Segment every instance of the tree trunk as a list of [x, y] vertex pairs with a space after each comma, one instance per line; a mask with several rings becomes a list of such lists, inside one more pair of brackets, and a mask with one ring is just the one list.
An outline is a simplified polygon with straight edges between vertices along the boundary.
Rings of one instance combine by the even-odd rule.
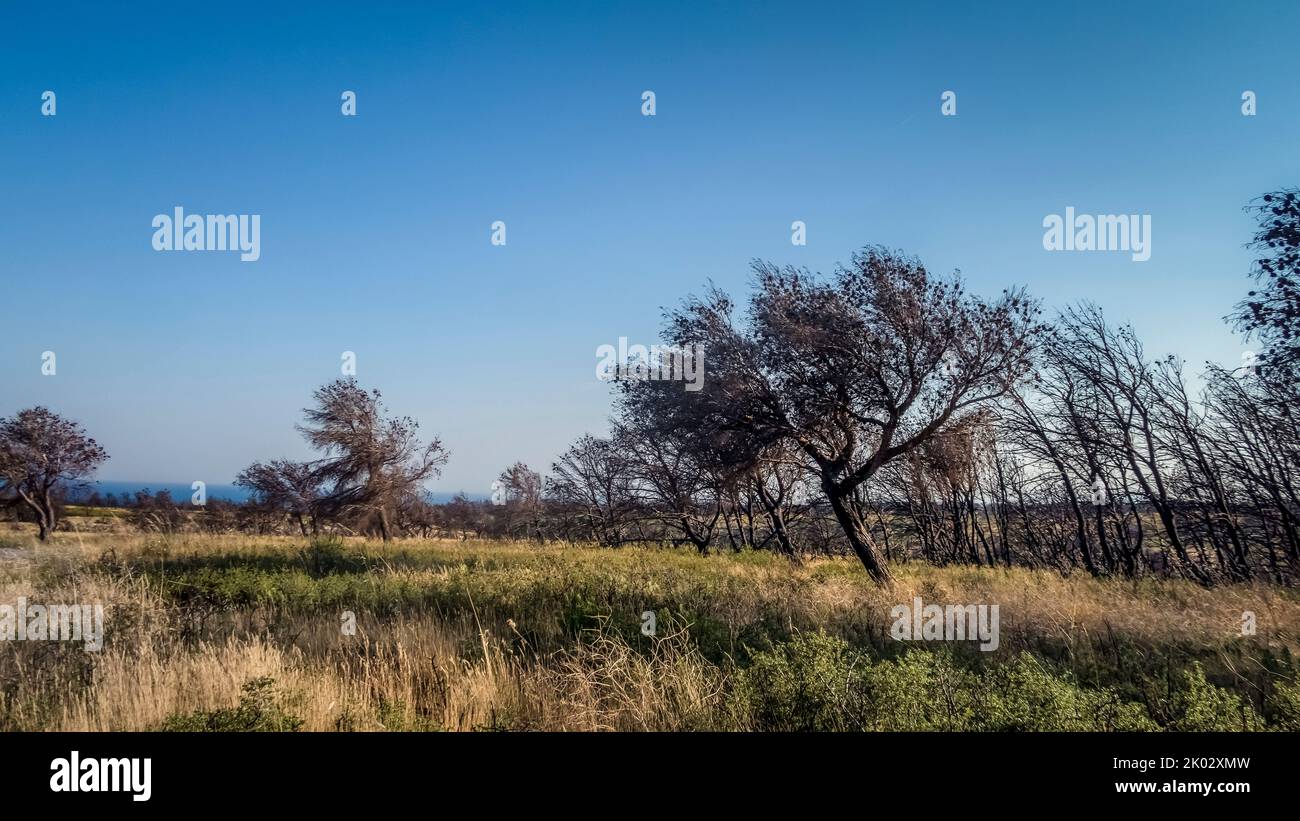
[[55, 528], [56, 516], [52, 502], [47, 492], [42, 496], [39, 488], [35, 492], [35, 496], [27, 494], [20, 486], [17, 491], [20, 498], [35, 514], [38, 526], [38, 539], [43, 542], [47, 541]]
[[865, 527], [848, 503], [847, 494], [843, 494], [828, 483], [824, 483], [824, 488], [836, 518], [855, 553], [873, 580], [880, 586], [888, 586], [892, 581], [892, 575], [881, 559]]
[[781, 497], [773, 494], [769, 494], [761, 482], [755, 481], [753, 485], [754, 490], [768, 521], [770, 529], [778, 545], [778, 550], [796, 564], [801, 563], [801, 559], [787, 529], [782, 505]]

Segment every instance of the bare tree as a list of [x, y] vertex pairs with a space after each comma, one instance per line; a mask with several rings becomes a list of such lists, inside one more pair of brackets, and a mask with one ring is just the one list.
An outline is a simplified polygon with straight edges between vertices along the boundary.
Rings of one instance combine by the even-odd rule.
[[57, 526], [56, 500], [64, 485], [86, 479], [108, 456], [104, 449], [93, 439], [87, 436], [80, 424], [62, 417], [46, 408], [40, 406], [18, 412], [12, 417], [0, 420], [0, 491], [12, 491], [36, 517], [41, 541], [46, 541]]
[[484, 528], [483, 504], [469, 499], [463, 492], [457, 494], [445, 504], [441, 506], [441, 523], [444, 530], [455, 535], [462, 541], [467, 541], [471, 532], [477, 538], [482, 535]]
[[627, 458], [637, 498], [645, 512], [678, 540], [689, 542], [699, 553], [707, 553], [721, 514], [718, 477], [701, 457], [706, 455], [691, 447], [687, 440], [657, 428], [652, 419], [638, 417], [629, 407], [615, 430], [613, 440]]
[[1249, 378], [1225, 369], [1211, 368], [1209, 375], [1209, 408], [1215, 421], [1214, 436], [1205, 440], [1223, 474], [1222, 480], [1230, 498], [1229, 509], [1241, 530], [1265, 557], [1267, 571], [1279, 583], [1300, 578], [1300, 413], [1288, 398], [1293, 389], [1271, 380]]
[[636, 512], [633, 471], [626, 455], [609, 439], [584, 434], [552, 467], [553, 478], [548, 493], [557, 505], [559, 514], [568, 519], [582, 536], [592, 538], [604, 545], [618, 545], [628, 541], [631, 534], [632, 518]]
[[327, 489], [316, 505], [325, 512], [361, 511], [376, 521], [382, 537], [387, 542], [393, 535], [392, 512], [400, 500], [408, 494], [419, 494], [425, 481], [438, 476], [449, 455], [436, 437], [425, 445], [418, 439], [418, 423], [410, 417], [393, 418], [386, 415], [378, 389], [368, 393], [358, 386], [354, 378], [335, 380], [314, 392], [315, 406], [305, 409], [306, 424], [298, 427], [310, 445], [325, 455], [315, 466], [314, 477]]
[[525, 539], [543, 540], [544, 482], [540, 473], [532, 470], [523, 462], [517, 462], [500, 474], [497, 480], [504, 494], [503, 505], [507, 514], [506, 529], [513, 537], [522, 526], [522, 534]]
[[788, 441], [808, 458], [833, 513], [855, 554], [876, 582], [889, 582], [889, 573], [854, 497], [859, 488], [893, 460], [912, 451], [955, 421], [1004, 395], [1027, 373], [1038, 333], [1037, 304], [1016, 289], [990, 304], [966, 294], [958, 277], [934, 278], [917, 259], [883, 249], [867, 248], [828, 282], [797, 269], [754, 263], [759, 287], [750, 304], [747, 327], [737, 329], [732, 322], [730, 300], [715, 291], [706, 301], [692, 300], [669, 318], [668, 335], [676, 345], [703, 345], [709, 354], [707, 378], [691, 404], [694, 427], [721, 442], [723, 449], [748, 458], [775, 442]]
[[322, 495], [321, 477], [316, 466], [309, 463], [280, 459], [267, 463], [255, 462], [239, 473], [234, 484], [248, 489], [256, 502], [272, 509], [283, 511], [294, 518], [304, 536], [308, 535], [308, 519], [310, 523], [311, 534], [319, 531], [315, 509]]
[[[1182, 572], [1203, 583], [1209, 581], [1205, 567], [1191, 559], [1181, 526], [1181, 505], [1171, 481], [1174, 467], [1171, 432], [1163, 423], [1155, 370], [1131, 326], [1111, 327], [1097, 306], [1086, 304], [1065, 310], [1057, 324], [1049, 351], [1067, 377], [1076, 380], [1077, 390], [1090, 395], [1088, 415], [1094, 419], [1096, 428], [1076, 438], [1085, 444], [1093, 439], [1129, 477], [1160, 520], [1164, 537]], [[1093, 478], [1094, 482], [1103, 475], [1098, 471]]]
[[799, 451], [786, 442], [780, 442], [763, 450], [741, 475], [725, 477], [723, 481], [739, 479], [745, 490], [751, 492], [758, 503], [767, 524], [768, 536], [753, 545], [759, 549], [770, 539], [775, 545], [775, 550], [796, 562], [801, 562], [801, 551], [792, 528], [808, 509], [809, 490], [807, 481], [811, 474], [806, 460]]

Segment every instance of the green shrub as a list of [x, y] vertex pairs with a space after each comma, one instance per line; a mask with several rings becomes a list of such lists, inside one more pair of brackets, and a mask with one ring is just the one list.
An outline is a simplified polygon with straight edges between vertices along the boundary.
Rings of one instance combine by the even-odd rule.
[[1200, 663], [1195, 661], [1190, 668], [1182, 671], [1180, 677], [1182, 686], [1174, 690], [1165, 707], [1168, 717], [1167, 727], [1172, 730], [1198, 732], [1254, 731], [1264, 729], [1262, 722], [1252, 706], [1231, 690], [1219, 687], [1209, 682]]
[[299, 552], [298, 557], [309, 574], [316, 578], [337, 573], [362, 573], [369, 569], [370, 562], [365, 556], [347, 549], [341, 538], [335, 536], [314, 538], [308, 546]]
[[238, 706], [206, 712], [196, 711], [190, 714], [177, 714], [167, 718], [161, 730], [169, 732], [291, 732], [299, 730], [304, 723], [303, 719], [291, 714], [285, 708], [291, 700], [279, 694], [272, 677], [261, 677], [244, 682]]
[[1278, 729], [1293, 732], [1300, 731], [1300, 679], [1293, 682], [1282, 682], [1275, 685], [1273, 706], [1275, 711], [1274, 721]]
[[1092, 690], [1081, 688], [1071, 678], [1054, 674], [1039, 660], [1027, 653], [1022, 653], [1013, 663], [996, 667], [987, 675], [988, 685], [980, 713], [982, 729], [1001, 731], [1150, 731], [1159, 729], [1141, 703], [1124, 701], [1113, 689]]
[[756, 654], [751, 665], [739, 675], [734, 696], [736, 709], [742, 722], [756, 729], [778, 731], [825, 731], [862, 729], [865, 718], [862, 697], [864, 663], [843, 640], [820, 633], [802, 633], [771, 651]]
[[1124, 701], [1115, 691], [1086, 689], [1026, 653], [1009, 663], [994, 664], [981, 671], [960, 667], [949, 652], [911, 649], [895, 660], [871, 660], [840, 639], [821, 633], [803, 633], [772, 651], [756, 654], [750, 666], [738, 675], [731, 708], [740, 726], [757, 730], [790, 731], [1148, 731], [1160, 729], [1140, 703]]
[[865, 678], [868, 689], [866, 694], [871, 706], [869, 726], [862, 728], [877, 731], [965, 731], [978, 729], [978, 698], [980, 683], [977, 676], [956, 666], [948, 654], [912, 649], [896, 660], [880, 662], [871, 668]]

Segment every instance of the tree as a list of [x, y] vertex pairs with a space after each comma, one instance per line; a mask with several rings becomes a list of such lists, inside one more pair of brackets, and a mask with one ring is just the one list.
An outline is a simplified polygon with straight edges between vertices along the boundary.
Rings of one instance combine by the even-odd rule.
[[[723, 434], [698, 415], [707, 406], [696, 402], [694, 392], [676, 380], [629, 380], [618, 382], [617, 417], [614, 439], [633, 463], [638, 493], [655, 516], [702, 552], [706, 552], [721, 522], [734, 549], [748, 545], [758, 549], [773, 540], [778, 551], [795, 561], [801, 560], [789, 529], [792, 501], [803, 492], [802, 481], [809, 471], [801, 453], [780, 441], [759, 446], [748, 437]], [[752, 514], [755, 501], [767, 525], [768, 534], [760, 543], [753, 538]], [[678, 357], [689, 355], [679, 349], [666, 353], [665, 365], [672, 373]], [[741, 524], [742, 517], [750, 520], [749, 533]]]
[[588, 435], [581, 436], [560, 459], [552, 465], [553, 480], [547, 492], [555, 501], [562, 515], [571, 516], [581, 533], [607, 546], [617, 546], [628, 540], [632, 516], [636, 513], [635, 480], [630, 462], [626, 456], [612, 440]]
[[776, 550], [797, 563], [801, 563], [802, 559], [789, 527], [800, 515], [794, 506], [797, 500], [806, 496], [805, 480], [808, 475], [807, 465], [798, 452], [787, 445], [778, 445], [767, 449], [739, 476], [730, 478], [742, 480], [744, 493], [751, 492], [759, 504], [767, 523], [769, 536], [776, 544]]
[[321, 478], [315, 464], [281, 459], [267, 463], [255, 462], [239, 473], [235, 480], [235, 484], [250, 490], [255, 501], [272, 509], [282, 511], [294, 517], [303, 536], [308, 536], [307, 518], [310, 518], [312, 534], [318, 531], [315, 509], [322, 494]]
[[446, 531], [456, 534], [462, 542], [468, 540], [468, 533], [472, 531], [476, 537], [481, 535], [483, 527], [482, 505], [471, 500], [462, 492], [457, 494], [442, 507], [443, 526]]
[[47, 540], [57, 525], [55, 503], [65, 484], [78, 482], [91, 475], [98, 466], [108, 458], [107, 453], [95, 440], [89, 437], [78, 423], [66, 419], [42, 406], [20, 411], [12, 417], [0, 420], [0, 490], [11, 491], [35, 514], [41, 541]]
[[915, 258], [874, 246], [859, 253], [829, 281], [798, 269], [755, 262], [758, 290], [751, 300], [746, 325], [738, 329], [732, 322], [730, 300], [716, 291], [705, 301], [693, 300], [669, 317], [667, 333], [674, 344], [702, 346], [709, 352], [709, 376], [691, 401], [681, 403], [684, 424], [739, 460], [752, 460], [774, 443], [786, 441], [803, 453], [852, 549], [874, 580], [883, 584], [891, 579], [856, 502], [856, 491], [893, 460], [911, 452], [950, 425], [1010, 391], [1028, 372], [1039, 332], [1038, 305], [1019, 290], [1006, 291], [992, 304], [966, 294], [958, 276], [937, 279]]
[[1251, 275], [1262, 287], [1248, 293], [1247, 299], [1237, 305], [1237, 312], [1232, 318], [1239, 329], [1257, 335], [1266, 348], [1261, 359], [1261, 375], [1279, 384], [1290, 384], [1293, 395], [1300, 378], [1300, 189], [1286, 189], [1266, 194], [1246, 208], [1259, 219], [1259, 227], [1249, 247], [1263, 255], [1255, 260]]
[[[1181, 503], [1171, 482], [1174, 462], [1171, 445], [1174, 433], [1164, 423], [1157, 370], [1148, 359], [1132, 326], [1110, 327], [1099, 307], [1087, 303], [1063, 311], [1048, 346], [1049, 358], [1072, 385], [1075, 392], [1087, 398], [1069, 409], [1076, 418], [1074, 435], [1089, 458], [1090, 480], [1105, 479], [1101, 464], [1092, 461], [1096, 446], [1104, 457], [1122, 469], [1155, 512], [1181, 571], [1204, 584], [1209, 580], [1205, 569], [1192, 561], [1181, 525]], [[1089, 420], [1086, 425], [1076, 421], [1079, 416]]]
[[707, 553], [720, 517], [719, 479], [702, 458], [702, 452], [689, 446], [688, 440], [658, 429], [653, 419], [639, 417], [630, 406], [624, 408], [622, 421], [615, 426], [613, 433], [614, 444], [626, 458], [637, 500], [650, 517], [682, 540], [689, 542], [702, 554]]
[[522, 524], [524, 538], [543, 541], [542, 520], [544, 501], [544, 481], [542, 475], [521, 462], [516, 462], [500, 474], [497, 481], [503, 494], [503, 502], [507, 516], [506, 527], [508, 533], [514, 537], [517, 524]]
[[392, 536], [392, 512], [405, 495], [421, 493], [424, 482], [437, 476], [450, 456], [436, 437], [426, 444], [419, 442], [417, 422], [409, 417], [387, 417], [378, 389], [368, 393], [352, 378], [336, 380], [314, 392], [315, 406], [304, 410], [306, 423], [298, 428], [310, 445], [325, 455], [315, 464], [314, 477], [327, 490], [317, 503], [318, 509], [333, 514], [348, 510], [361, 511], [377, 522], [382, 538], [387, 542]]

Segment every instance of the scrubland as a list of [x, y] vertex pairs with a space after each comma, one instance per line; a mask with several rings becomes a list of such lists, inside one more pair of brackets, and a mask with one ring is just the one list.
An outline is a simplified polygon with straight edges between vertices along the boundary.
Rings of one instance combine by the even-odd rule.
[[[0, 730], [266, 730], [270, 731], [609, 730], [1300, 730], [1300, 691], [1294, 657], [1300, 641], [1300, 594], [1260, 584], [1205, 587], [1182, 581], [1104, 579], [1046, 571], [895, 564], [893, 586], [880, 588], [852, 560], [825, 558], [794, 564], [774, 554], [751, 552], [705, 556], [669, 547], [609, 548], [528, 543], [134, 534], [129, 532], [61, 533], [49, 544], [17, 532], [0, 536], [0, 602], [97, 603], [105, 607], [105, 647], [90, 653], [76, 642], [0, 641]], [[927, 603], [997, 604], [1001, 636], [996, 652], [981, 652], [975, 642], [898, 642], [890, 636], [891, 608], [919, 596]], [[1255, 634], [1243, 635], [1243, 613], [1254, 613]], [[654, 612], [654, 636], [642, 634], [647, 612]]]

